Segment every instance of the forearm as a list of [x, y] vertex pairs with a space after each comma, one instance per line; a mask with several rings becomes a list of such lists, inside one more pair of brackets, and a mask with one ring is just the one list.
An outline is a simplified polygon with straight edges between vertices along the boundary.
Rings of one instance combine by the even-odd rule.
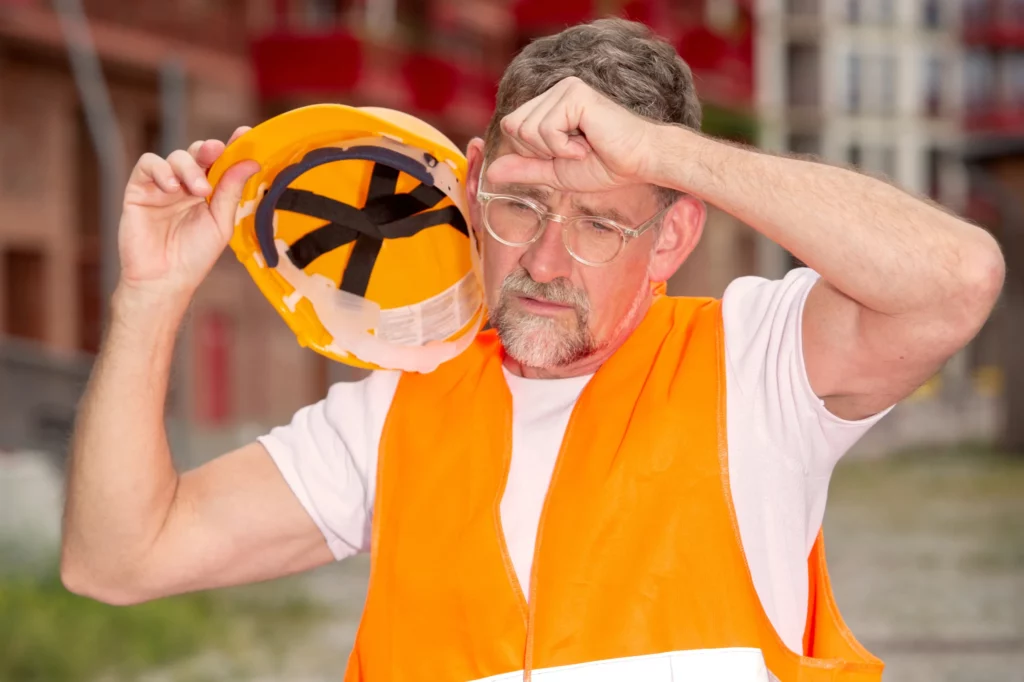
[[866, 307], [882, 314], [898, 316], [943, 308], [963, 298], [963, 293], [992, 288], [980, 284], [1002, 279], [1002, 262], [997, 245], [988, 233], [882, 181], [841, 168], [795, 159], [774, 156], [707, 139], [685, 129], [671, 128], [659, 182], [692, 193], [734, 215], [808, 264], [841, 292]]
[[165, 301], [157, 297], [145, 298], [122, 289], [115, 294], [109, 331], [80, 407], [70, 457], [61, 569], [66, 582], [79, 582], [86, 591], [126, 579], [136, 567], [159, 533], [172, 504], [178, 480], [168, 444], [164, 422], [164, 411], [175, 338], [186, 303]]

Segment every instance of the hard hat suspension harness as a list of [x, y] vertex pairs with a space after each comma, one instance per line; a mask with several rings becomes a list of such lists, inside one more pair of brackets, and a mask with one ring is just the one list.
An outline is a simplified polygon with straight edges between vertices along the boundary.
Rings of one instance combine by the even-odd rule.
[[[398, 152], [381, 147], [359, 146], [346, 149], [322, 148], [307, 153], [301, 161], [286, 168], [278, 174], [256, 209], [255, 230], [262, 254], [269, 267], [277, 267], [279, 260], [274, 240], [273, 215], [278, 210], [301, 214], [327, 221], [324, 225], [304, 235], [289, 247], [287, 255], [297, 268], [304, 269], [322, 255], [349, 243], [355, 242], [339, 288], [354, 295], [365, 296], [371, 273], [384, 240], [410, 237], [429, 227], [448, 225], [468, 236], [468, 229], [461, 211], [454, 205], [441, 209], [434, 208], [446, 198], [445, 193], [435, 186], [433, 177], [422, 164]], [[359, 208], [306, 190], [294, 189], [288, 186], [305, 173], [318, 166], [345, 160], [365, 160], [374, 163], [364, 208]], [[419, 180], [421, 184], [409, 193], [394, 194], [400, 171]], [[424, 163], [429, 166], [438, 163], [432, 155], [424, 154]]]

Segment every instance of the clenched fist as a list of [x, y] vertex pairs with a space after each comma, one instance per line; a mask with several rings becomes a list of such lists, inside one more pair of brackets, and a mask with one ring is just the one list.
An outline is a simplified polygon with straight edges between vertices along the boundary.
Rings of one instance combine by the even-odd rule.
[[599, 192], [626, 185], [654, 183], [660, 125], [635, 114], [599, 93], [577, 77], [568, 77], [518, 108], [502, 120], [501, 128], [515, 152], [495, 160], [488, 168], [488, 179], [495, 183], [543, 184], [558, 190], [581, 192]]

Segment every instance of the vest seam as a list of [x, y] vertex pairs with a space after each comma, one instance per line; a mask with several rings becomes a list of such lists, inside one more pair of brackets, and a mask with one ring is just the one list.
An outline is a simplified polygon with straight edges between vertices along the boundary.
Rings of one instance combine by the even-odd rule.
[[[386, 450], [385, 444], [389, 439], [389, 432], [388, 425], [392, 417], [392, 410], [390, 406], [383, 425], [381, 438], [378, 445], [374, 502], [371, 513], [371, 530], [370, 569], [367, 581], [366, 599], [363, 607], [346, 670], [351, 667], [352, 659], [358, 655], [359, 645], [366, 620], [367, 608], [371, 597], [376, 575], [379, 569], [379, 557], [380, 535], [382, 523], [381, 519], [383, 508], [381, 502], [383, 498], [385, 459], [383, 455]], [[399, 384], [406, 379], [404, 372], [399, 379]], [[399, 388], [396, 384], [396, 395]]]
[[743, 546], [734, 504], [732, 499], [731, 480], [729, 474], [727, 423], [727, 408], [728, 402], [724, 381], [725, 362], [724, 351], [724, 333], [721, 301], [716, 304], [715, 343], [716, 360], [719, 368], [716, 392], [717, 412], [716, 424], [720, 481], [729, 520], [733, 533], [732, 541], [739, 550], [743, 563], [745, 580], [756, 603], [757, 616], [765, 627], [771, 632], [772, 640], [785, 656], [799, 665], [806, 657], [792, 651], [782, 639], [768, 617], [755, 586], [746, 553]]
[[[503, 566], [510, 586], [515, 594], [527, 632], [529, 632], [529, 603], [515, 570], [508, 548], [501, 518], [500, 506], [504, 496], [506, 488], [511, 465], [512, 445], [510, 438], [505, 441], [504, 454], [504, 471], [498, 493], [493, 504], [492, 514]], [[506, 433], [511, 434], [513, 428], [511, 416], [507, 416], [506, 421], [507, 429]]]
[[[729, 518], [733, 531], [733, 541], [739, 549], [743, 562], [747, 582], [755, 600], [758, 616], [771, 634], [772, 640], [783, 657], [793, 662], [798, 668], [808, 666], [835, 671], [848, 670], [855, 666], [859, 669], [877, 670], [881, 662], [875, 663], [868, 661], [850, 661], [832, 658], [816, 658], [794, 652], [784, 642], [765, 611], [760, 597], [757, 593], [740, 532], [732, 496], [728, 464], [727, 411], [727, 396], [724, 387], [724, 331], [721, 314], [721, 305], [719, 301], [717, 310], [718, 322], [716, 326], [716, 353], [720, 367], [717, 393], [718, 409], [717, 423], [720, 473], [722, 488]], [[858, 643], [853, 649], [877, 661], [879, 660]], [[840, 629], [845, 640], [848, 628], [841, 618], [837, 622], [843, 625]], [[834, 600], [826, 605], [835, 620]], [[810, 599], [810, 585], [808, 585], [808, 594]], [[823, 568], [819, 565], [819, 575]], [[808, 619], [811, 612], [808, 608]]]
[[[836, 604], [831, 586], [831, 581], [827, 571], [827, 563], [823, 560], [818, 563], [817, 570], [819, 583], [824, 591], [825, 605], [838, 631], [844, 640], [851, 649], [867, 660], [861, 661], [844, 661], [844, 667], [854, 666], [872, 668], [884, 664], [880, 659], [869, 651], [859, 642], [846, 623]], [[823, 532], [819, 531], [820, 552], [824, 558], [825, 552]]]

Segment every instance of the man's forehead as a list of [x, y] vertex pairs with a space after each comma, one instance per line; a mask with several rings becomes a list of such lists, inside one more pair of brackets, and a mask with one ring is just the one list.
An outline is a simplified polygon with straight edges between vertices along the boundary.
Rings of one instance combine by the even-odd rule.
[[[643, 221], [650, 210], [649, 204], [656, 201], [655, 190], [646, 184], [614, 189], [610, 192], [566, 192], [574, 211], [580, 214], [601, 216], [625, 224]], [[550, 207], [557, 193], [555, 189], [547, 185], [519, 183], [503, 183], [494, 185], [491, 191], [500, 194], [506, 194], [528, 198]]]

